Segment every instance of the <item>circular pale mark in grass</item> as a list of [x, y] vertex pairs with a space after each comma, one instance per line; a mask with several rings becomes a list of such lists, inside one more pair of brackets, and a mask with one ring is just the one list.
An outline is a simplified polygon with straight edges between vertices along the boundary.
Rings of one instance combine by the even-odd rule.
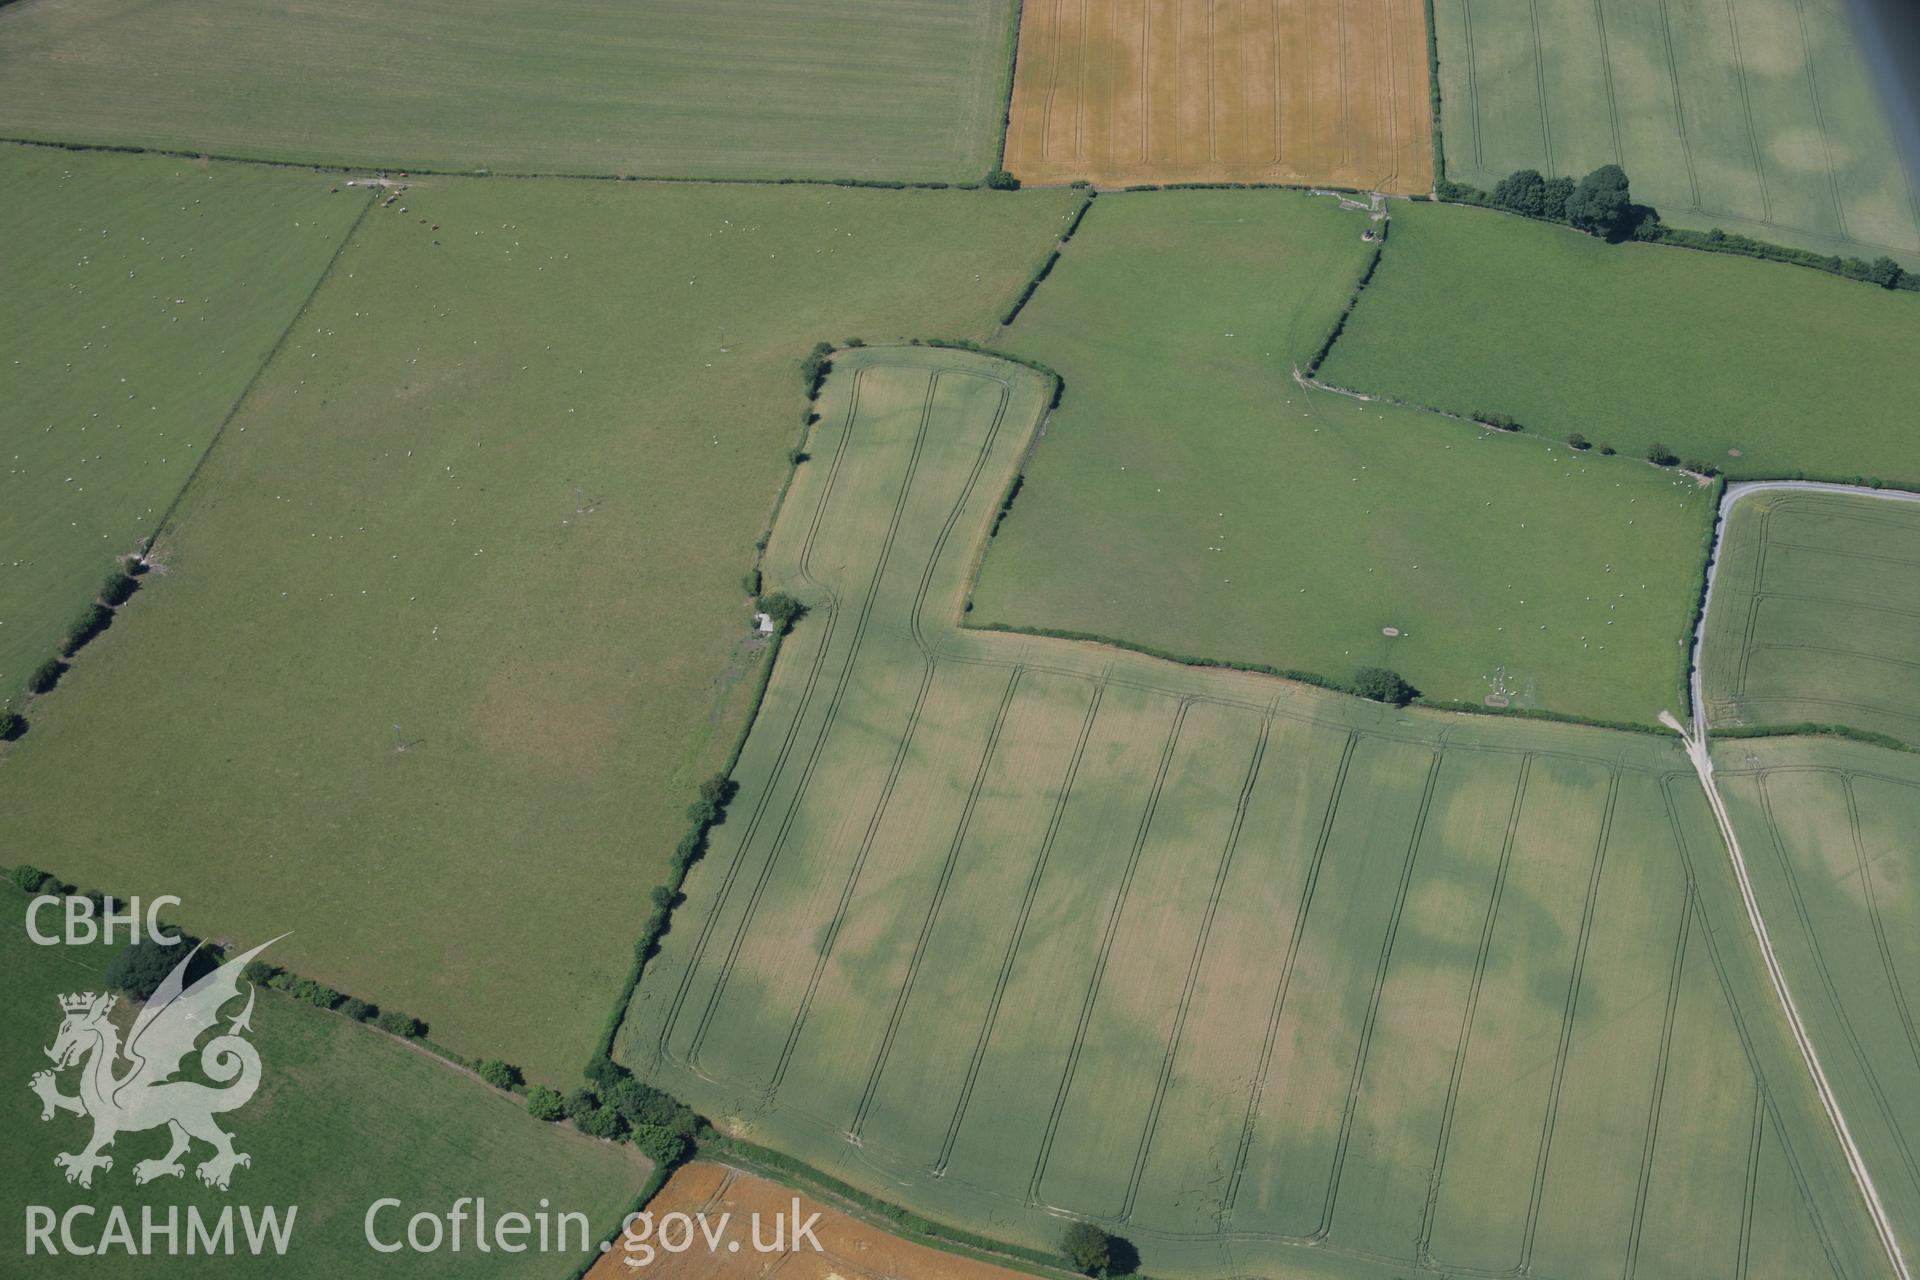
[[1400, 629], [1392, 626], [1387, 626], [1382, 628], [1382, 635], [1389, 637], [1397, 637], [1401, 635]]
[[1727, 452], [1729, 457], [1739, 457], [1743, 456], [1743, 450], [1736, 448], [1730, 448]]

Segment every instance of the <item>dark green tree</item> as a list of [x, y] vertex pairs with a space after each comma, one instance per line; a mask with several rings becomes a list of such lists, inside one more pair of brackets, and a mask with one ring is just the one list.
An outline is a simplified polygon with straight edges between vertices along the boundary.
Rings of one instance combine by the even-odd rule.
[[65, 663], [56, 658], [44, 662], [29, 674], [26, 684], [29, 691], [35, 694], [43, 694], [51, 691], [68, 668]]
[[[179, 943], [165, 944], [148, 937], [126, 947], [108, 963], [104, 980], [106, 985], [141, 1001], [148, 1000], [177, 965], [193, 951], [198, 941], [181, 934]], [[203, 957], [182, 976], [188, 981], [212, 967], [212, 961]]]
[[1594, 170], [1581, 179], [1567, 202], [1567, 220], [1577, 228], [1605, 238], [1627, 229], [1634, 215], [1627, 175], [1619, 165], [1607, 164]]
[[1418, 695], [1418, 690], [1397, 673], [1389, 669], [1375, 666], [1363, 666], [1356, 671], [1353, 682], [1354, 691], [1363, 697], [1396, 706], [1404, 706]]
[[536, 1119], [549, 1122], [563, 1119], [566, 1114], [565, 1100], [558, 1092], [544, 1085], [536, 1085], [529, 1090], [527, 1101], [528, 1112]]
[[1094, 1224], [1083, 1221], [1075, 1221], [1068, 1226], [1062, 1236], [1061, 1249], [1071, 1268], [1085, 1275], [1103, 1277], [1107, 1275], [1112, 1256], [1111, 1246], [1107, 1233]]
[[483, 1060], [477, 1065], [476, 1072], [483, 1080], [497, 1088], [504, 1090], [510, 1090], [523, 1082], [523, 1076], [519, 1068], [503, 1060], [495, 1058]]
[[1563, 222], [1567, 220], [1567, 205], [1576, 188], [1575, 182], [1571, 177], [1561, 176], [1549, 180], [1544, 184], [1541, 216], [1554, 221]]
[[799, 600], [784, 592], [774, 592], [761, 596], [757, 602], [759, 610], [767, 614], [773, 623], [776, 633], [784, 635], [805, 612], [805, 607]]
[[995, 168], [988, 173], [986, 181], [988, 187], [995, 190], [1018, 190], [1020, 186], [1019, 180], [1004, 168]]
[[1890, 257], [1882, 256], [1877, 258], [1869, 265], [1866, 279], [1884, 288], [1891, 289], [1898, 287], [1904, 274], [1903, 269]]
[[1570, 447], [1578, 451], [1584, 451], [1591, 448], [1591, 442], [1581, 432], [1573, 432], [1568, 435], [1566, 442]]
[[1497, 183], [1492, 194], [1493, 202], [1503, 208], [1534, 217], [1541, 217], [1545, 214], [1547, 181], [1539, 171], [1529, 168], [1516, 171]]
[[1679, 459], [1667, 446], [1659, 442], [1654, 442], [1648, 446], [1645, 456], [1648, 460], [1656, 465], [1665, 467], [1674, 465]]

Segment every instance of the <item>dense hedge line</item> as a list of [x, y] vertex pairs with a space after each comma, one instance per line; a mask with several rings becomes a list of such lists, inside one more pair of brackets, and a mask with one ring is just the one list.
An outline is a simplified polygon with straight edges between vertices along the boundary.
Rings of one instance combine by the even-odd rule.
[[[337, 1013], [354, 1021], [373, 1023], [389, 1033], [429, 1045], [439, 1056], [476, 1072], [489, 1064], [470, 1061], [427, 1041], [428, 1025], [415, 1017], [349, 995], [258, 958], [247, 963], [241, 975], [247, 982], [270, 988], [325, 1011]], [[12, 867], [7, 877], [22, 891], [30, 895], [43, 894], [84, 897], [94, 903], [97, 914], [121, 899], [97, 890], [82, 891], [50, 873], [24, 863]], [[179, 958], [201, 942], [181, 932], [182, 944], [159, 944], [148, 940], [130, 945], [123, 954], [147, 950], [145, 959], [164, 958], [163, 970], [170, 971]], [[218, 944], [205, 944], [209, 956], [217, 960], [224, 956], [226, 949]], [[144, 991], [128, 991], [137, 998], [148, 998], [152, 991], [151, 985]], [[499, 1066], [517, 1077], [518, 1069], [501, 1062]], [[481, 1071], [483, 1075], [500, 1074], [495, 1071]]]
[[1002, 317], [1000, 322], [1003, 327], [1013, 323], [1040, 285], [1047, 277], [1060, 258], [1060, 251], [1056, 248], [1050, 252]]
[[876, 1218], [895, 1233], [920, 1237], [923, 1242], [992, 1261], [1011, 1259], [1052, 1272], [1071, 1271], [1062, 1255], [1013, 1244], [952, 1227], [875, 1196], [786, 1154], [737, 1138], [717, 1136], [703, 1146], [702, 1153], [846, 1205], [871, 1218]]
[[1125, 185], [1117, 190], [1128, 193], [1164, 191], [1207, 190], [1282, 190], [1314, 193], [1325, 192], [1356, 196], [1371, 196], [1371, 192], [1355, 187], [1310, 183], [1282, 183], [1211, 181], [1193, 181], [1195, 182], [1143, 183]]
[[[117, 561], [93, 600], [68, 628], [57, 648], [57, 656], [48, 658], [30, 672], [23, 686], [30, 702], [52, 692], [70, 669], [68, 661], [113, 624], [117, 608], [127, 603], [139, 587], [139, 576], [145, 572], [145, 566], [138, 555]], [[24, 713], [9, 710], [0, 712], [0, 741], [12, 741], [23, 735], [30, 726]]]
[[1920, 753], [1920, 747], [1899, 738], [1879, 732], [1859, 729], [1848, 725], [1800, 722], [1791, 724], [1770, 726], [1738, 726], [1730, 728], [1711, 728], [1710, 738], [1737, 739], [1808, 736], [1836, 737], [1909, 753]]
[[1446, 172], [1442, 120], [1442, 97], [1439, 84], [1440, 68], [1434, 0], [1425, 0], [1425, 8], [1429, 71], [1430, 108], [1431, 120], [1430, 128], [1433, 178], [1436, 185], [1444, 181]]
[[1071, 217], [1065, 229], [1058, 238], [1055, 248], [1049, 253], [1001, 318], [1000, 325], [1004, 327], [1011, 325], [1025, 307], [1040, 285], [1049, 275], [1061, 256], [1061, 251], [1071, 240], [1090, 209], [1097, 193], [1090, 188], [1083, 188], [1085, 195], [1080, 205]]
[[1386, 239], [1387, 219], [1378, 224], [1381, 233], [1365, 268], [1331, 329], [1311, 358], [1305, 370], [1306, 377], [1312, 378], [1333, 348], [1365, 289], [1370, 283], [1381, 261]]

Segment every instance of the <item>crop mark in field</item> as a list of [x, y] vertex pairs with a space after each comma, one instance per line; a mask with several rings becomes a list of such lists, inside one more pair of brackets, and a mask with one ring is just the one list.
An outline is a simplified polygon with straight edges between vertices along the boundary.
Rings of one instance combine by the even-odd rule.
[[[925, 442], [938, 380], [937, 374], [929, 377], [918, 428], [879, 553], [865, 591], [848, 648], [824, 715], [802, 767], [799, 783], [789, 802], [748, 900], [688, 1047], [688, 1064], [697, 1063], [700, 1049], [748, 935], [760, 898], [771, 878], [834, 725], [854, 667], [858, 659], [880, 585], [886, 570]], [[843, 438], [851, 434], [852, 409]], [[716, 902], [715, 914], [723, 903]]]
[[1429, 1177], [1420, 1230], [1415, 1243], [1416, 1260], [1424, 1266], [1431, 1263], [1430, 1244], [1438, 1199], [1461, 1081], [1469, 1052], [1471, 1032], [1520, 819], [1534, 757], [1527, 755], [1522, 758], [1483, 923], [1465, 1004], [1462, 1011], [1454, 1055]]
[[1679, 142], [1688, 175], [1690, 194], [1690, 208], [1697, 211], [1702, 208], [1696, 166], [1686, 126], [1684, 101], [1674, 48], [1669, 0], [1660, 0], [1659, 7], [1663, 48], [1673, 104], [1676, 135]]
[[1344, 1106], [1320, 1221], [1310, 1240], [1324, 1243], [1331, 1229], [1337, 1196], [1358, 1103], [1363, 1075], [1394, 945], [1445, 753], [1443, 749], [1434, 751], [1400, 877], [1386, 933], [1383, 940]]
[[1801, 49], [1801, 64], [1804, 69], [1816, 130], [1820, 143], [1837, 225], [1842, 238], [1850, 239], [1840, 181], [1834, 161], [1833, 150], [1819, 91], [1805, 9], [1805, 0], [1793, 0]]
[[1550, 111], [1539, 21], [1538, 0], [1528, 0], [1529, 21], [1542, 140], [1542, 151], [1547, 169], [1546, 177], [1552, 178], [1557, 172], [1554, 156], [1550, 118]]
[[840, 612], [838, 599], [831, 587], [806, 572], [819, 530], [831, 502], [852, 436], [851, 425], [857, 416], [867, 368], [863, 366], [854, 373], [845, 424], [824, 482], [822, 496], [815, 505], [803, 541], [801, 561], [803, 576], [829, 599], [822, 622], [822, 634], [802, 685], [796, 713], [789, 720], [767, 784], [758, 798], [704, 921], [662, 1024], [656, 1047], [657, 1054], [671, 1058], [668, 1042], [706, 954], [706, 950], [777, 787], [772, 784], [782, 776], [811, 702], [836, 631]]
[[1599, 62], [1606, 97], [1614, 164], [1623, 163], [1623, 152], [1616, 90], [1608, 43], [1608, 39], [1604, 9], [1604, 0], [1591, 0], [1599, 55]]
[[1475, 174], [1484, 175], [1485, 164], [1482, 146], [1480, 111], [1472, 17], [1472, 0], [1460, 0], [1464, 31], [1464, 45], [1466, 50], [1467, 80]]
[[1754, 1095], [1747, 1157], [1735, 1275], [1736, 1280], [1744, 1280], [1748, 1270], [1755, 1199], [1763, 1146], [1765, 1111], [1763, 1090], [1756, 1089]]
[[1842, 781], [1846, 797], [1851, 840], [1855, 850], [1865, 904], [1890, 993], [1916, 1068], [1920, 1068], [1920, 1037], [1916, 1036], [1915, 1022], [1892, 955], [1875, 885], [1872, 865], [1861, 830], [1858, 802], [1852, 775], [1842, 775]]
[[1104, 682], [1096, 682], [1075, 747], [1069, 760], [1052, 813], [1014, 921], [996, 980], [942, 1146], [932, 1171], [938, 1176], [945, 1172], [969, 1104], [1025, 930], [1056, 837], [1104, 696]]
[[1076, 1027], [1028, 1185], [1028, 1198], [1031, 1203], [1041, 1203], [1040, 1186], [1070, 1090], [1104, 975], [1145, 843], [1151, 828], [1192, 700], [1184, 697], [1178, 702], [1146, 801], [1105, 926]]
[[[999, 399], [979, 450], [958, 497], [941, 527], [928, 556], [914, 599], [909, 620], [910, 631], [917, 647], [930, 659], [935, 649], [926, 639], [923, 622], [925, 600], [948, 541], [986, 465], [992, 449], [1000, 434], [1012, 393], [1012, 385], [1004, 379], [991, 378], [1000, 385]], [[968, 373], [969, 377], [989, 378], [986, 374]]]
[[848, 1132], [856, 1140], [860, 1137], [923, 961], [987, 777], [998, 747], [1007, 716], [1025, 668], [1014, 666], [1004, 690], [952, 838], [879, 1047]]
[[1271, 731], [1272, 719], [1270, 714], [1262, 718], [1252, 757], [1241, 789], [1202, 918], [1154, 1090], [1140, 1138], [1119, 1217], [1121, 1221], [1130, 1219], [1144, 1172], [1151, 1143], [1171, 1078], [1182, 1036], [1205, 956], [1209, 938], [1259, 775]]
[[1758, 134], [1754, 118], [1748, 81], [1748, 71], [1741, 47], [1737, 17], [1733, 0], [1725, 0], [1725, 10], [1733, 56], [1733, 62], [1753, 167], [1761, 199], [1761, 222], [1765, 225], [1772, 225], [1770, 197]]
[[1223, 1218], [1232, 1215], [1250, 1149], [1295, 964], [1318, 879], [1333, 830], [1351, 760], [1360, 735], [1350, 730], [1345, 738], [1309, 866], [1269, 1010], [1262, 1046], [1253, 1077], [1238, 1145], [1222, 1206]]
[[[923, 658], [922, 675], [899, 742], [854, 859], [835, 912], [827, 927], [812, 973], [765, 1091], [768, 1097], [777, 1091], [791, 1060], [878, 833], [913, 740], [926, 699], [936, 675], [937, 665], [921, 631], [921, 616], [930, 583], [949, 536], [969, 500], [1001, 429], [1012, 386], [1003, 379], [989, 378], [999, 384], [999, 398], [981, 444], [958, 495], [931, 548], [911, 605], [910, 630]], [[933, 373], [923, 411], [921, 438], [925, 435], [943, 376], [988, 378], [988, 375], [942, 370]], [[875, 572], [875, 592], [891, 549], [899, 512], [889, 535], [880, 573]], [[811, 775], [811, 760], [794, 802], [796, 810]], [[866, 629], [864, 614], [856, 645]], [[850, 656], [847, 670], [851, 671], [854, 659]], [[909, 471], [917, 468], [917, 455]], [[829, 710], [829, 725], [835, 712]]]
[[[1801, 931], [1806, 939], [1813, 966], [1858, 1069], [1874, 1099], [1886, 1131], [1899, 1151], [1910, 1181], [1920, 1187], [1920, 1164], [1897, 1118], [1887, 1092], [1867, 1054], [1828, 961], [1819, 935], [1814, 928], [1812, 915], [1775, 816], [1768, 782], [1775, 771], [1763, 771], [1755, 775], [1759, 804]], [[1823, 768], [1791, 771], [1830, 775]]]
[[811, 1009], [820, 982], [853, 899], [865, 865], [889, 807], [889, 803], [915, 737], [927, 697], [937, 673], [938, 663], [923, 657], [923, 670], [900, 738], [879, 791], [832, 916], [829, 921], [807, 985], [792, 1020], [785, 1041], [765, 1090], [769, 1098], [778, 1091]]
[[1626, 1280], [1632, 1280], [1636, 1269], [1655, 1152], [1666, 1078], [1670, 1058], [1685, 955], [1688, 944], [1695, 900], [1695, 888], [1689, 867], [1669, 978], [1669, 984], [1641, 1158], [1623, 1274]]
[[1531, 1267], [1541, 1206], [1544, 1196], [1551, 1147], [1572, 1039], [1592, 925], [1595, 919], [1602, 876], [1610, 844], [1611, 828], [1620, 789], [1621, 773], [1617, 767], [1609, 773], [1609, 785], [1583, 907], [1553, 1066], [1546, 1109], [1542, 1120], [1517, 1271], [1525, 1274]]

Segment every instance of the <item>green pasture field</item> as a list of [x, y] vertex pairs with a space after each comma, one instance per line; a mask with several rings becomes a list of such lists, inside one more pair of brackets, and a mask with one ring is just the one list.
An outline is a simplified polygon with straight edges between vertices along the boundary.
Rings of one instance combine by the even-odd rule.
[[0, 8], [0, 135], [75, 143], [129, 145], [257, 159], [421, 169], [670, 177], [788, 177], [979, 181], [996, 160], [1013, 34], [1012, 0], [655, 0], [640, 6], [609, 0], [333, 0], [325, 4], [195, 0], [158, 7], [135, 0], [21, 0]]
[[1760, 492], [1736, 502], [1723, 529], [1702, 667], [1709, 724], [1719, 728], [1747, 725], [1842, 724], [1920, 744], [1920, 529], [1920, 503], [1807, 491]]
[[1051, 1247], [1064, 1214], [1088, 1217], [1133, 1240], [1150, 1275], [1404, 1276], [1410, 1268], [1577, 1277], [1727, 1274], [1805, 1277], [1810, 1258], [1848, 1275], [1876, 1272], [1875, 1242], [1758, 967], [1709, 810], [1676, 743], [1651, 736], [1389, 708], [1265, 676], [1194, 669], [1095, 644], [958, 629], [972, 565], [1050, 394], [1046, 378], [987, 357], [917, 348], [870, 348], [835, 360], [812, 443], [769, 547], [769, 578], [810, 606], [785, 644], [735, 777], [741, 787], [631, 1005], [616, 1054], [735, 1132], [940, 1221], [1032, 1247]]
[[1920, 993], [1920, 856], [1913, 834], [1920, 826], [1920, 756], [1830, 738], [1723, 740], [1715, 746], [1716, 777], [1731, 814], [1778, 959], [1905, 1253], [1911, 1258], [1920, 1241], [1920, 1039], [1916, 1034], [1916, 993]]
[[[201, 1185], [191, 1167], [210, 1152], [196, 1143], [185, 1177], [135, 1186], [133, 1166], [166, 1150], [165, 1131], [122, 1134], [110, 1149], [113, 1167], [96, 1173], [91, 1191], [67, 1183], [52, 1157], [81, 1149], [91, 1132], [90, 1122], [64, 1113], [45, 1123], [27, 1080], [50, 1065], [41, 1049], [52, 1044], [61, 1022], [59, 995], [104, 990], [103, 973], [118, 946], [36, 946], [24, 933], [25, 897], [10, 884], [0, 887], [0, 950], [8, 980], [0, 990], [0, 1067], [7, 1082], [0, 1108], [9, 1138], [0, 1199], [12, 1207], [0, 1229], [0, 1248], [33, 1276], [140, 1277], [186, 1274], [210, 1279], [257, 1276], [262, 1263], [248, 1253], [229, 1258], [45, 1257], [25, 1261], [25, 1205], [44, 1205], [61, 1214], [74, 1204], [94, 1204], [100, 1212], [77, 1225], [82, 1241], [97, 1240], [108, 1205], [122, 1205], [139, 1231], [141, 1208], [178, 1206], [183, 1219], [189, 1204], [211, 1218], [229, 1205], [297, 1207], [289, 1251], [271, 1264], [285, 1278], [355, 1275], [553, 1277], [571, 1260], [536, 1254], [478, 1254], [469, 1246], [461, 1252], [378, 1254], [365, 1243], [362, 1220], [374, 1199], [400, 1197], [406, 1210], [382, 1214], [378, 1226], [388, 1240], [414, 1211], [445, 1213], [460, 1196], [486, 1196], [490, 1213], [537, 1212], [540, 1200], [588, 1215], [594, 1240], [615, 1226], [646, 1179], [649, 1166], [631, 1145], [605, 1143], [528, 1117], [522, 1101], [375, 1030], [264, 989], [258, 992], [250, 1038], [263, 1060], [260, 1090], [248, 1104], [219, 1121], [253, 1163], [235, 1170], [227, 1193]], [[75, 1071], [57, 1078], [62, 1093], [75, 1094]], [[132, 1010], [123, 1005], [114, 1018], [124, 1033]]]
[[1843, 6], [1779, 0], [1541, 0], [1525, 6], [1433, 0], [1447, 177], [1488, 189], [1516, 168], [1577, 177], [1604, 163], [1623, 164], [1638, 200], [1655, 206], [1669, 224], [1740, 232], [1768, 241], [1869, 259], [1886, 254], [1920, 268], [1920, 203]]
[[1370, 223], [1327, 199], [1277, 191], [1102, 195], [1035, 298], [996, 343], [1061, 370], [1068, 390], [1026, 469], [1024, 484], [986, 559], [968, 621], [1093, 633], [1197, 658], [1252, 662], [1344, 680], [1361, 664], [1388, 665], [1435, 699], [1508, 697], [1512, 705], [1651, 724], [1661, 708], [1680, 706], [1691, 607], [1712, 512], [1712, 493], [1667, 473], [1379, 404], [1305, 390], [1291, 378], [1332, 328], [1370, 250], [1359, 234]]
[[5, 463], [0, 486], [0, 709], [21, 707], [26, 675], [48, 658], [122, 557], [142, 546], [368, 203], [365, 193], [332, 190], [334, 179], [309, 173], [0, 145], [0, 328], [9, 336], [0, 375]]
[[428, 1020], [435, 1038], [468, 1056], [501, 1056], [552, 1082], [575, 1080], [600, 1031], [699, 781], [723, 766], [742, 729], [761, 660], [742, 583], [801, 430], [800, 358], [820, 338], [985, 330], [1035, 269], [1077, 203], [1067, 190], [1018, 194], [436, 178], [369, 214], [236, 416], [155, 548], [160, 569], [80, 661], [0, 767], [9, 845], [71, 882], [184, 898], [184, 923], [250, 940], [296, 930], [277, 950], [293, 970]]
[[1734, 477], [1875, 478], [1920, 489], [1920, 440], [1910, 427], [1920, 392], [1920, 298], [1780, 264], [1643, 244], [1609, 245], [1566, 228], [1485, 210], [1415, 203], [1394, 208], [1393, 231], [1380, 266], [1320, 374], [1334, 384], [1456, 412], [1506, 412], [1529, 429], [1559, 438], [1576, 431], [1637, 458], [1658, 441], [1685, 459], [1702, 458]]

